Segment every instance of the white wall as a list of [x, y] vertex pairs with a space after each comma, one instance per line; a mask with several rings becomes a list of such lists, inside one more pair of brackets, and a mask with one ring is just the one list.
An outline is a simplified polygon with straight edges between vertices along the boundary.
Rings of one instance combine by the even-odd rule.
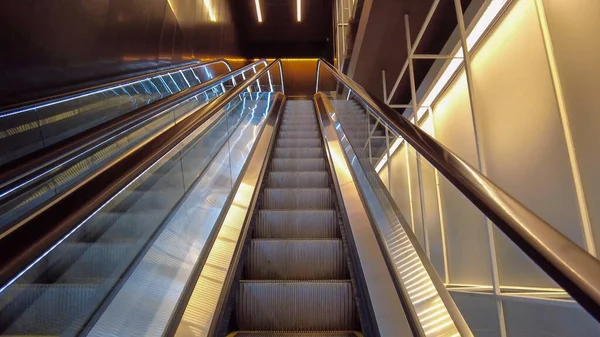
[[[435, 102], [430, 116], [418, 124], [437, 139], [558, 230], [585, 249], [594, 252], [594, 245], [600, 245], [600, 162], [597, 153], [600, 148], [600, 15], [600, 0], [514, 0], [471, 56], [471, 98], [464, 70], [459, 72]], [[408, 165], [405, 144], [391, 158], [391, 187], [395, 200], [427, 250], [438, 273], [452, 286], [480, 286], [468, 295], [459, 292], [455, 297], [468, 322], [477, 325], [477, 315], [494, 314], [499, 324], [489, 329], [479, 325], [477, 336], [540, 336], [553, 331], [559, 336], [591, 336], [600, 334], [600, 326], [574, 302], [549, 300], [533, 295], [525, 300], [515, 300], [514, 291], [537, 291], [548, 293], [562, 290], [448, 182], [409, 148]], [[519, 317], [527, 313], [532, 316], [529, 324]], [[561, 324], [569, 325], [571, 333], [562, 330]], [[488, 303], [485, 310], [476, 303]], [[387, 181], [387, 172], [380, 177]]]

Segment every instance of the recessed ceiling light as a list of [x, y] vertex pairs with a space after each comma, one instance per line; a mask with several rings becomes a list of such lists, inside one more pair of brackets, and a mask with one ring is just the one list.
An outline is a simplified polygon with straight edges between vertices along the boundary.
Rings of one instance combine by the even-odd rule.
[[257, 19], [259, 23], [262, 23], [263, 21], [260, 5], [260, 4], [259, 0], [255, 0], [255, 4], [257, 16]]

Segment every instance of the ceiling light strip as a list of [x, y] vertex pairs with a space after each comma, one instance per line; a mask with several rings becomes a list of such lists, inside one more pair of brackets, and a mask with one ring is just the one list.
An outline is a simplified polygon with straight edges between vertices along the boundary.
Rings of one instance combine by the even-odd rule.
[[263, 22], [262, 14], [261, 11], [260, 2], [259, 0], [255, 0], [255, 5], [256, 9], [257, 17], [258, 22], [261, 23]]

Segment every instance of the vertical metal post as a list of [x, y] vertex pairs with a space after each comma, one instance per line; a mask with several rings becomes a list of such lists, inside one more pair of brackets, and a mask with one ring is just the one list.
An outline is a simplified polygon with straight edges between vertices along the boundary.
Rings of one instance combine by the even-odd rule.
[[387, 94], [386, 77], [386, 73], [384, 69], [382, 69], [382, 80], [383, 96], [384, 102], [387, 102]]
[[418, 122], [417, 109], [418, 111], [415, 78], [414, 74], [413, 55], [413, 50], [411, 42], [410, 26], [409, 21], [409, 17], [406, 13], [404, 17], [405, 21], [406, 44], [407, 46], [407, 57], [409, 72], [410, 85], [411, 91], [411, 95], [413, 114], [415, 117], [415, 124], [419, 123]]
[[[257, 77], [256, 83], [258, 87], [258, 92], [262, 92], [260, 83], [260, 79], [258, 78]], [[254, 65], [252, 68], [254, 72], [255, 75], [257, 72], [256, 68]]]
[[[444, 268], [444, 283], [447, 285], [449, 282], [448, 252], [447, 247], [447, 240], [445, 222], [443, 210], [443, 199], [441, 195], [441, 188], [440, 184], [439, 171], [434, 168], [434, 172], [436, 189], [438, 208], [439, 220], [440, 226], [440, 230], [442, 245], [442, 249]], [[432, 108], [428, 106], [428, 112], [434, 126], [432, 130], [432, 136], [435, 137], [435, 119]]]
[[385, 130], [386, 142], [386, 149], [387, 155], [386, 153], [387, 159], [386, 163], [388, 170], [387, 174], [388, 184], [388, 190], [391, 195], [392, 193], [391, 168], [391, 161], [390, 144], [389, 133], [389, 129], [385, 124], [384, 126]]
[[273, 85], [271, 75], [271, 70], [268, 70], [267, 72], [268, 80], [271, 93], [272, 91], [273, 93]]
[[[424, 240], [424, 248], [427, 255], [428, 259], [431, 259], [431, 252], [428, 234], [425, 218], [425, 204], [423, 182], [423, 174], [421, 162], [421, 155], [418, 153], [416, 153], [417, 175], [417, 181], [419, 185], [419, 194], [420, 206], [422, 225]], [[418, 125], [418, 121], [416, 124]]]
[[284, 78], [282, 65], [282, 61], [280, 59], [279, 62], [279, 68], [280, 72], [281, 86], [282, 93], [285, 93], [284, 82]]
[[[467, 82], [468, 91], [471, 108], [475, 142], [477, 153], [478, 167], [481, 173], [487, 174], [487, 170], [480, 138], [478, 124], [476, 114], [476, 101], [474, 93], [470, 53], [469, 47], [467, 41], [467, 36], [461, 2], [460, 0], [454, 0], [456, 14], [460, 37], [461, 45], [463, 53], [463, 60]], [[493, 287], [496, 303], [501, 337], [506, 337], [506, 329], [502, 303], [499, 297], [501, 293], [500, 288], [498, 263], [497, 260], [493, 225], [490, 220], [486, 216], [486, 228], [489, 246], [489, 249]]]
[[320, 72], [320, 67], [321, 63], [320, 58], [317, 62], [316, 80], [316, 86], [315, 93], [318, 93], [319, 91]]
[[340, 48], [341, 42], [341, 38], [340, 37], [341, 35], [339, 23], [340, 23], [339, 14], [341, 3], [342, 0], [336, 0], [335, 5], [335, 21], [336, 43], [336, 56], [338, 69], [341, 69], [341, 46]]
[[566, 104], [564, 97], [559, 71], [554, 52], [543, 1], [539, 0], [535, 0], [538, 17], [546, 51], [547, 58], [554, 87], [560, 115], [569, 158], [579, 207], [579, 212], [582, 220], [582, 224], [586, 248], [590, 254], [597, 257], [597, 253], [596, 246], [594, 241], [592, 224], [589, 216], [587, 203], [584, 191], [583, 182], [581, 177], [572, 134]]
[[375, 164], [373, 162], [372, 150], [371, 141], [372, 138], [371, 134], [372, 134], [370, 126], [370, 118], [367, 112], [367, 125], [368, 139], [367, 137], [368, 146], [369, 160], [371, 164]]

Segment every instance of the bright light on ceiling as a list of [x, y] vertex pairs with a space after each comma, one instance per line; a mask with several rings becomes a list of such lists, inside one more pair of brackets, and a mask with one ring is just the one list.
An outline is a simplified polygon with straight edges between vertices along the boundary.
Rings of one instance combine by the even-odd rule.
[[257, 16], [257, 19], [259, 23], [262, 23], [263, 21], [261, 10], [260, 4], [259, 0], [255, 0], [255, 4]]

